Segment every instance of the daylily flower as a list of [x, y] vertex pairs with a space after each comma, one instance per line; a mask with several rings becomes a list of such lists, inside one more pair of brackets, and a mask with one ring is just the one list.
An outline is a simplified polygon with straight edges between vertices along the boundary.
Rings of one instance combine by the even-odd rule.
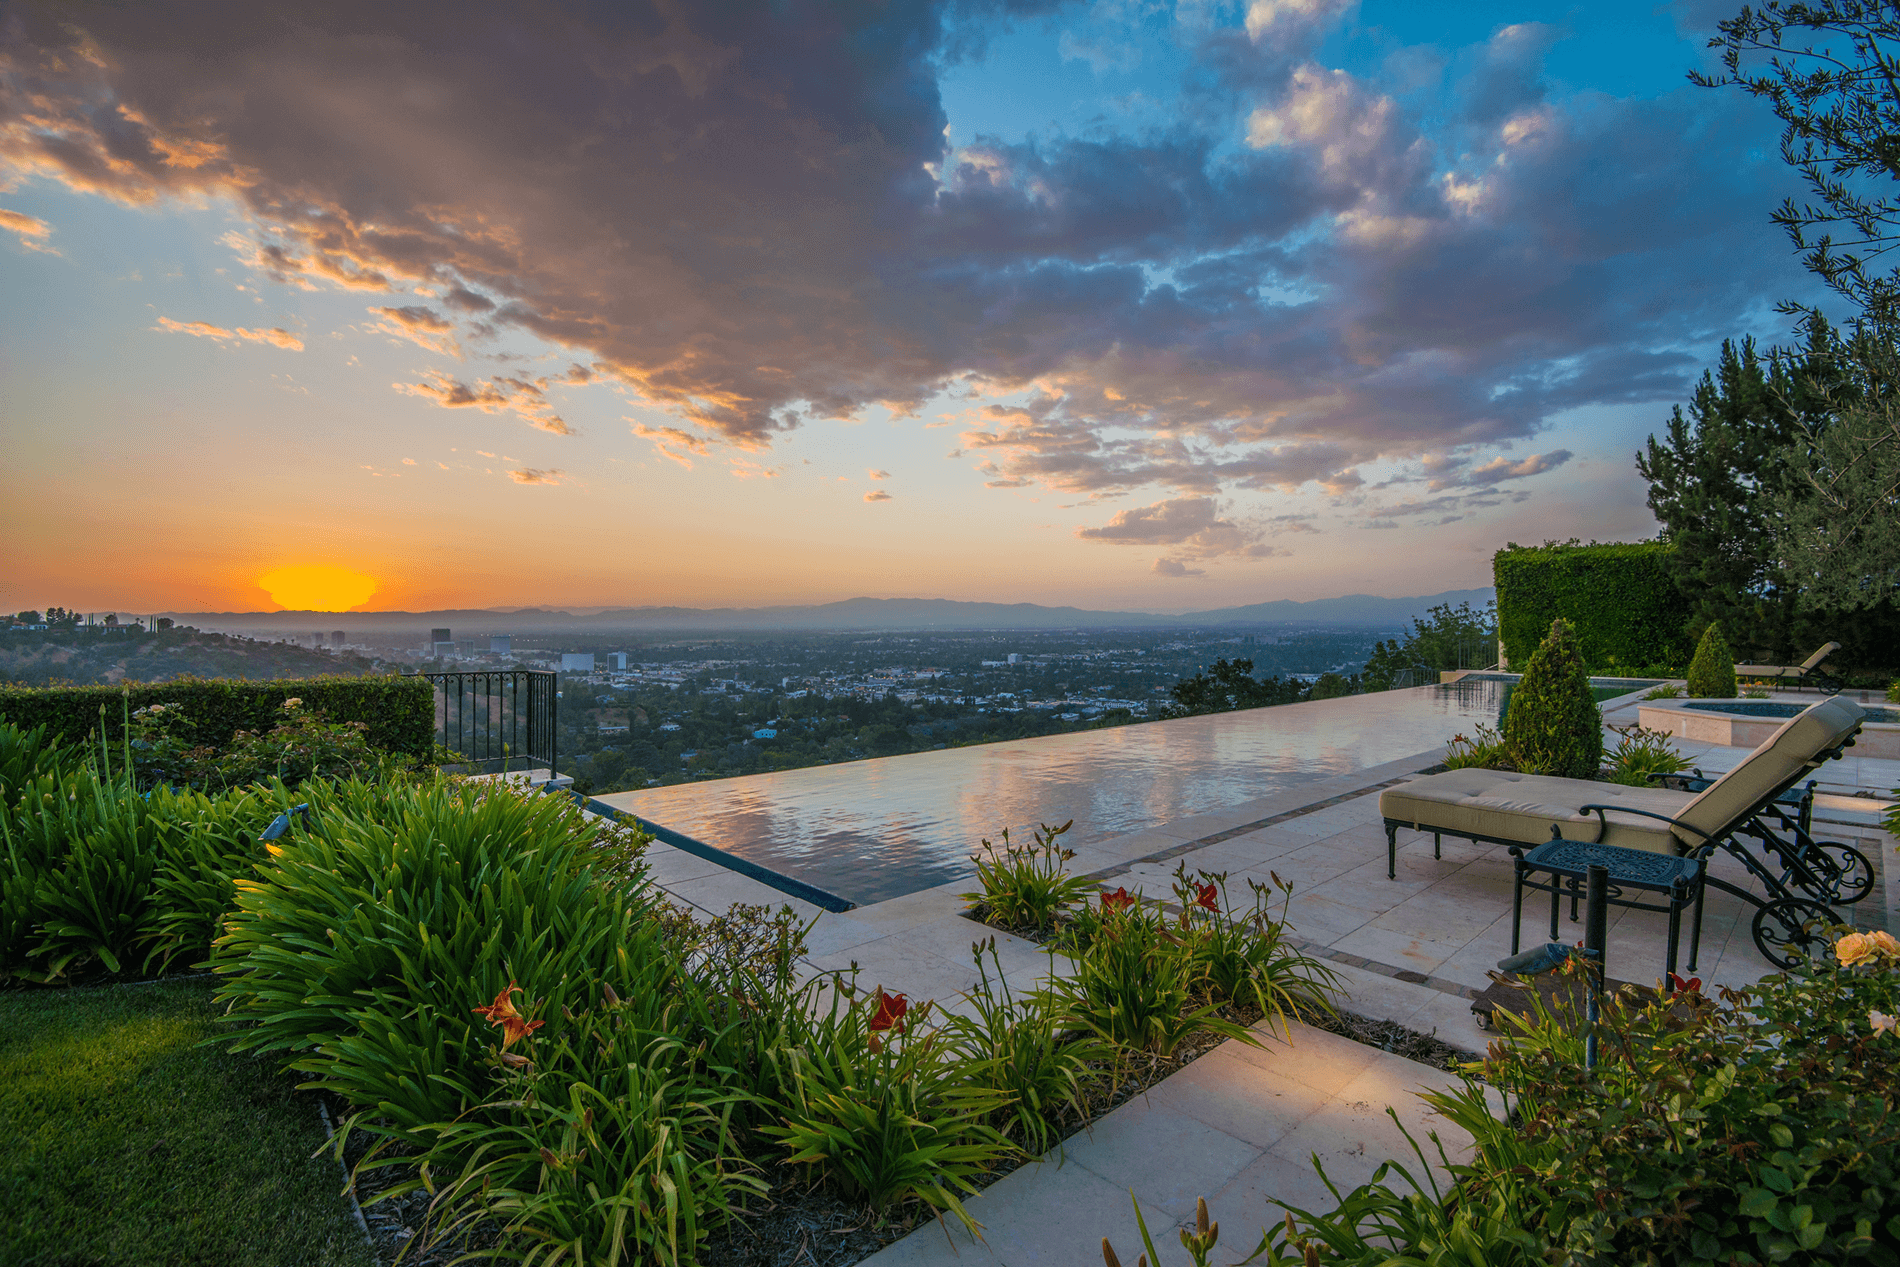
[[1103, 891], [1099, 894], [1101, 906], [1106, 911], [1119, 911], [1135, 906], [1136, 898], [1129, 894], [1124, 885], [1113, 892]]
[[1869, 1010], [1869, 1022], [1874, 1034], [1893, 1033], [1900, 1028], [1900, 1018], [1883, 1013], [1877, 1010]]
[[545, 1023], [540, 1020], [528, 1020], [519, 1013], [512, 1003], [511, 995], [522, 990], [512, 980], [505, 989], [498, 994], [491, 1006], [471, 1008], [474, 1013], [485, 1017], [490, 1023], [502, 1027], [504, 1034], [502, 1045], [505, 1049], [519, 1039], [526, 1038]]
[[909, 1006], [907, 995], [900, 993], [887, 994], [880, 986], [874, 996], [874, 1010], [868, 1026], [871, 1034], [866, 1046], [874, 1053], [882, 1049], [882, 1041], [877, 1035], [883, 1031], [891, 1031], [897, 1034], [905, 1033], [907, 1026], [905, 1019]]
[[1217, 885], [1211, 881], [1205, 884], [1193, 881], [1193, 886], [1196, 892], [1195, 904], [1217, 914], [1220, 910]]
[[1699, 993], [1703, 980], [1699, 977], [1684, 978], [1671, 971], [1668, 976], [1669, 993], [1673, 995], [1679, 993]]

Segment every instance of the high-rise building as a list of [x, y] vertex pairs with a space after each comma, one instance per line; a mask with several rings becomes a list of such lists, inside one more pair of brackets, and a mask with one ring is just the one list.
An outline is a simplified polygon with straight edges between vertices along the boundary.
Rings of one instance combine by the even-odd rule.
[[593, 672], [595, 667], [593, 652], [585, 653], [562, 653], [560, 667], [562, 672]]
[[452, 655], [455, 650], [451, 628], [435, 628], [431, 630], [430, 653], [437, 656]]
[[489, 638], [489, 653], [506, 656], [511, 654], [511, 635], [496, 635]]
[[624, 672], [628, 666], [628, 653], [622, 652], [615, 652], [608, 655], [611, 667], [617, 671]]
[[330, 637], [331, 646], [336, 649], [340, 649], [344, 647], [347, 641], [347, 636], [346, 631], [339, 630], [331, 632]]

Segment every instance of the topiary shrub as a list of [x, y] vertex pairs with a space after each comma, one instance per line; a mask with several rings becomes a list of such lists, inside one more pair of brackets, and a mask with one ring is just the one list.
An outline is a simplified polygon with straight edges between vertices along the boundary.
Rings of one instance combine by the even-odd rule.
[[1687, 674], [1687, 694], [1699, 698], [1736, 698], [1737, 683], [1732, 652], [1721, 631], [1719, 622], [1711, 622], [1698, 644]]
[[1601, 714], [1591, 690], [1576, 637], [1567, 622], [1556, 619], [1512, 692], [1503, 722], [1504, 749], [1515, 767], [1525, 773], [1584, 779], [1593, 779], [1602, 763], [1603, 749]]

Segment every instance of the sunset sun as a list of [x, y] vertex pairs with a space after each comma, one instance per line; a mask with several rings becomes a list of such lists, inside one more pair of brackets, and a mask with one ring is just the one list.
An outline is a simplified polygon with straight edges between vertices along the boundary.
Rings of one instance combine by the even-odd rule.
[[365, 602], [378, 588], [374, 578], [346, 568], [323, 565], [297, 565], [277, 568], [258, 578], [257, 584], [269, 593], [273, 601], [285, 609], [342, 612]]

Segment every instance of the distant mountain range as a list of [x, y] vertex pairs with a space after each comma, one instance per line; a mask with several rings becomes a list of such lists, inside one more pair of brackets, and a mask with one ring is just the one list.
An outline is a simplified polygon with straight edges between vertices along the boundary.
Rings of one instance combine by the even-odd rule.
[[1485, 588], [1400, 598], [1354, 595], [1307, 601], [1281, 600], [1172, 615], [934, 599], [852, 599], [819, 605], [704, 609], [656, 606], [571, 610], [521, 609], [462, 609], [421, 612], [350, 612], [163, 613], [178, 622], [207, 629], [313, 632], [341, 627], [352, 634], [452, 628], [459, 638], [508, 633], [647, 631], [741, 632], [760, 631], [1152, 629], [1291, 624], [1397, 628], [1436, 605], [1468, 602], [1480, 608], [1494, 598], [1494, 590]]

